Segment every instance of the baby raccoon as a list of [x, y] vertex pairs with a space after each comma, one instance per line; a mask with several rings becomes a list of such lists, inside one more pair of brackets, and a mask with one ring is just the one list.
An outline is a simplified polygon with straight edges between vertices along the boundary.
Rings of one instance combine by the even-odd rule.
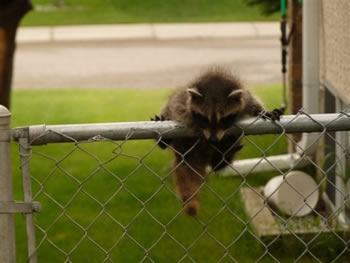
[[173, 166], [178, 195], [184, 203], [184, 211], [187, 215], [196, 216], [199, 209], [199, 191], [203, 184], [206, 176], [206, 167], [210, 166], [215, 172], [232, 163], [236, 153], [242, 149], [241, 138], [231, 135], [226, 135], [226, 131], [239, 119], [244, 116], [257, 116], [264, 111], [263, 117], [271, 118], [274, 121], [279, 119], [282, 112], [276, 109], [271, 112], [265, 112], [263, 105], [258, 99], [254, 97], [250, 91], [242, 86], [236, 77], [228, 73], [221, 69], [214, 69], [200, 76], [196, 79], [187, 87], [178, 90], [170, 96], [166, 104], [161, 111], [160, 115], [150, 119], [155, 121], [172, 120], [179, 122], [196, 136], [195, 138], [187, 138], [165, 139], [159, 142], [159, 146], [163, 149], [170, 145], [175, 155]]

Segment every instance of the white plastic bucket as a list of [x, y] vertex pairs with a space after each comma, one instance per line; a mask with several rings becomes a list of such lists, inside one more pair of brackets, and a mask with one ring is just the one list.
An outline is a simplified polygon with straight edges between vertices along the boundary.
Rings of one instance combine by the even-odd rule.
[[265, 186], [264, 191], [264, 195], [268, 202], [272, 204], [278, 208], [281, 212], [286, 214], [290, 216], [303, 216], [309, 214], [316, 206], [319, 199], [319, 190], [317, 185], [313, 178], [307, 174], [301, 171], [292, 171], [286, 175], [285, 180], [284, 180], [282, 175], [273, 178], [269, 180]]

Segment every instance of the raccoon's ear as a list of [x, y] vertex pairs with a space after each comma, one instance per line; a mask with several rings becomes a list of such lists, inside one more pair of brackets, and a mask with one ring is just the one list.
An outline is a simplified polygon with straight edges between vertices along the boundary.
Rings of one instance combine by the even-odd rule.
[[204, 96], [195, 88], [188, 88], [187, 90], [193, 99], [194, 98], [200, 98]]
[[235, 90], [230, 93], [230, 94], [226, 97], [235, 101], [240, 101], [242, 97], [243, 93], [243, 90], [241, 89], [237, 89], [239, 90]]

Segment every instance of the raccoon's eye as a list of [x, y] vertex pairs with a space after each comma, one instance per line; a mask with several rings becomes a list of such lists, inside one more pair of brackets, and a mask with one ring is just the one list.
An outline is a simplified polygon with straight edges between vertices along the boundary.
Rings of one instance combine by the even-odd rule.
[[230, 128], [236, 119], [237, 115], [235, 114], [231, 114], [221, 119], [219, 123], [220, 127], [225, 128], [223, 129], [227, 129]]
[[207, 128], [211, 125], [209, 125], [209, 120], [207, 118], [200, 114], [195, 112], [192, 112], [192, 114], [193, 118], [200, 128]]

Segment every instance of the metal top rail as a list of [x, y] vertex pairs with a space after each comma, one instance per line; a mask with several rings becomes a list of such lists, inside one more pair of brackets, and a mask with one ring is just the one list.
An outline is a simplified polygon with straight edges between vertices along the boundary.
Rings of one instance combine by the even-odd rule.
[[[160, 122], [150, 121], [144, 122], [99, 123], [91, 124], [53, 125], [39, 125], [16, 128], [12, 130], [12, 138], [17, 141], [24, 137], [28, 138], [31, 145], [39, 145], [53, 143], [83, 141], [105, 138], [112, 140], [137, 139], [155, 139], [160, 137], [165, 138], [188, 137], [194, 136], [182, 126], [178, 123], [173, 121], [162, 121]], [[274, 122], [264, 119], [260, 116], [256, 118], [250, 118], [242, 119], [230, 129], [229, 133], [238, 135], [242, 134], [247, 135], [294, 133], [303, 132], [342, 131], [350, 130], [350, 114], [346, 112], [331, 114], [308, 114], [300, 111], [297, 115], [288, 115], [282, 116], [280, 121]]]

